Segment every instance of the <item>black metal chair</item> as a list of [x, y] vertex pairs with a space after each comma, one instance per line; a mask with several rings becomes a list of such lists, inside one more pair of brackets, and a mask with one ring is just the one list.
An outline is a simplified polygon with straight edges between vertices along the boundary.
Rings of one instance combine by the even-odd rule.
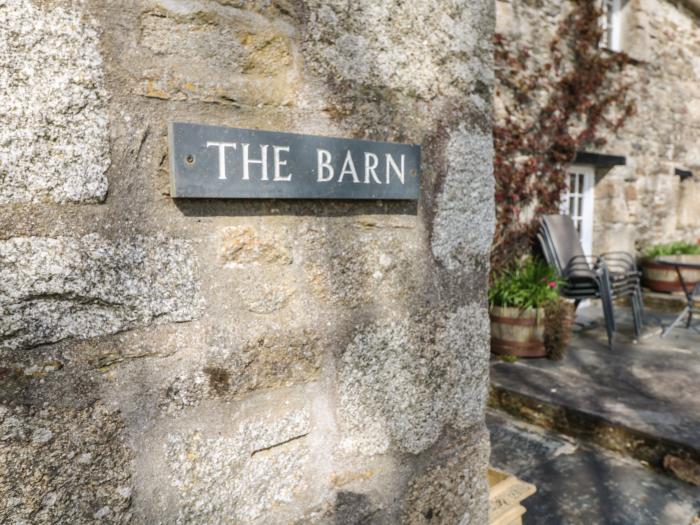
[[556, 268], [565, 281], [561, 291], [563, 296], [574, 299], [576, 308], [585, 298], [601, 299], [610, 349], [616, 327], [613, 300], [624, 297], [630, 297], [632, 308], [635, 334], [637, 338], [641, 335], [643, 323], [643, 306], [640, 281], [641, 275], [637, 269], [634, 257], [626, 252], [609, 252], [597, 257], [585, 255], [572, 219], [564, 215], [547, 215], [542, 218], [539, 230], [537, 235], [548, 263]]

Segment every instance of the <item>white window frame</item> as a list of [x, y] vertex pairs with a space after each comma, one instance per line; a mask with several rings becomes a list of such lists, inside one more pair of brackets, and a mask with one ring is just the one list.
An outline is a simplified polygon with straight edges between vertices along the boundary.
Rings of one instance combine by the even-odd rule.
[[[567, 167], [567, 188], [562, 195], [560, 207], [560, 212], [565, 215], [570, 215], [574, 217], [574, 222], [577, 227], [580, 221], [580, 238], [582, 247], [586, 255], [592, 255], [594, 216], [594, 200], [595, 170], [592, 165], [573, 164]], [[571, 174], [578, 175], [582, 175], [582, 177], [574, 176], [574, 188], [570, 188]], [[570, 197], [574, 194], [574, 210], [570, 210]]]
[[601, 22], [604, 30], [604, 39], [603, 46], [612, 51], [617, 52], [622, 51], [622, 0], [602, 0], [602, 9], [603, 13]]

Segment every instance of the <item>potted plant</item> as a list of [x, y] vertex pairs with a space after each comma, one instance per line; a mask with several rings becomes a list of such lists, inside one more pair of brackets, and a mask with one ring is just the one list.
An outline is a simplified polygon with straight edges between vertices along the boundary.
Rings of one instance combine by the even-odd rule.
[[[683, 291], [682, 287], [675, 269], [671, 266], [662, 264], [657, 260], [670, 256], [680, 256], [688, 259], [688, 262], [700, 261], [700, 245], [682, 241], [653, 245], [644, 252], [642, 263], [643, 279], [643, 285], [653, 291], [664, 292], [679, 292]], [[700, 279], [700, 271], [688, 269], [681, 270], [686, 285], [692, 288]]]
[[[515, 267], [495, 276], [489, 290], [489, 295], [491, 326], [491, 350], [497, 354], [525, 357], [544, 357], [549, 354], [545, 346], [545, 308], [549, 305], [560, 305], [563, 309], [559, 296], [559, 279], [554, 269], [538, 259], [529, 257], [523, 260]], [[550, 310], [560, 311], [556, 306]]]

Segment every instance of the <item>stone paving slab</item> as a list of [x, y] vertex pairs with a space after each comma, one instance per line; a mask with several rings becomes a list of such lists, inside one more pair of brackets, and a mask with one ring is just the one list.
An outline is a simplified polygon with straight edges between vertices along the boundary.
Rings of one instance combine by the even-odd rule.
[[572, 439], [515, 420], [498, 411], [488, 410], [487, 425], [491, 434], [491, 465], [511, 473], [537, 487], [537, 492], [522, 503], [528, 509], [522, 523], [536, 525], [688, 525], [700, 515], [700, 488], [647, 469], [635, 461], [596, 447], [581, 444]]
[[655, 335], [660, 323], [668, 321], [663, 317], [648, 315], [647, 335], [636, 344], [626, 335], [627, 319], [621, 314], [618, 322], [621, 332], [612, 351], [608, 349], [600, 323], [591, 320], [591, 312], [584, 312], [583, 320], [588, 326], [576, 334], [563, 360], [557, 362], [546, 359], [521, 359], [515, 362], [491, 361], [491, 382], [493, 391], [527, 399], [616, 428], [622, 428], [662, 445], [687, 451], [691, 456], [700, 457], [700, 335], [693, 330], [676, 329], [664, 340]]

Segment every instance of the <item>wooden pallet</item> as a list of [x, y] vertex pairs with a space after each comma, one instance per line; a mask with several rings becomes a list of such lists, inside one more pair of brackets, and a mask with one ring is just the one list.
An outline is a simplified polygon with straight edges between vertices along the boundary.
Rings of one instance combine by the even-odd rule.
[[520, 503], [525, 499], [536, 492], [536, 488], [534, 485], [527, 483], [508, 473], [494, 468], [489, 468], [488, 474], [488, 478], [490, 489], [489, 493], [490, 515], [489, 525], [522, 525], [522, 517], [526, 510]]

